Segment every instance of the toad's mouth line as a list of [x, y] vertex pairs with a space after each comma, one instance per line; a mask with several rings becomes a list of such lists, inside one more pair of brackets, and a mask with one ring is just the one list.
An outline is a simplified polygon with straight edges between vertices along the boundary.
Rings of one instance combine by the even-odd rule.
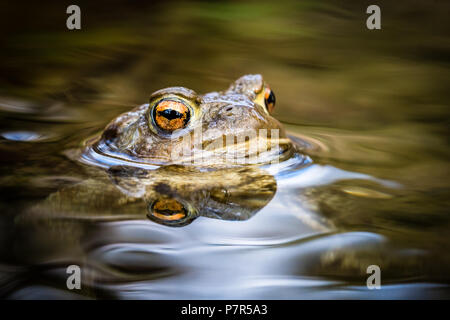
[[249, 141], [238, 143], [224, 147], [211, 148], [211, 144], [205, 149], [199, 148], [190, 149], [186, 154], [174, 152], [175, 157], [159, 156], [143, 156], [124, 152], [118, 148], [114, 148], [114, 145], [108, 144], [97, 138], [87, 140], [84, 145], [84, 149], [79, 152], [76, 158], [83, 163], [99, 167], [108, 168], [117, 165], [124, 165], [143, 168], [152, 170], [164, 165], [183, 165], [196, 167], [211, 168], [237, 167], [249, 165], [254, 165], [258, 166], [281, 162], [291, 157], [298, 149], [293, 141], [287, 138], [266, 139], [257, 143]]
[[182, 147], [174, 148], [170, 154], [161, 156], [155, 155], [150, 156], [127, 153], [117, 149], [113, 145], [104, 143], [100, 141], [91, 145], [88, 145], [84, 153], [83, 159], [100, 160], [99, 156], [110, 157], [111, 161], [120, 160], [136, 164], [155, 165], [169, 165], [173, 164], [184, 165], [191, 165], [204, 167], [225, 166], [259, 165], [282, 161], [291, 155], [294, 148], [291, 141], [286, 138], [281, 139], [264, 139], [264, 141], [248, 141], [220, 147], [215, 144], [209, 144], [205, 149], [201, 146], [190, 148]]

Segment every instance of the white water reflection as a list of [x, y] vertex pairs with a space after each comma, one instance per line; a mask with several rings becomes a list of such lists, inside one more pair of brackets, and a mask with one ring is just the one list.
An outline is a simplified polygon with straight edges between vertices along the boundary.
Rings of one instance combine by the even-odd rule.
[[47, 136], [36, 132], [26, 131], [13, 131], [9, 132], [4, 132], [0, 133], [0, 136], [8, 140], [15, 141], [24, 141], [28, 142], [33, 141], [39, 141], [44, 140], [48, 137]]

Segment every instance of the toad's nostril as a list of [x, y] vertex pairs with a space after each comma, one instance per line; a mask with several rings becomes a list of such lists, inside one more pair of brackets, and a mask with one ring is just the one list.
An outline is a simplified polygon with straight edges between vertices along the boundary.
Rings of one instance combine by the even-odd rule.
[[229, 117], [233, 116], [233, 111], [232, 113], [233, 108], [234, 107], [230, 106], [228, 107], [223, 111], [225, 111], [224, 114], [225, 116]]

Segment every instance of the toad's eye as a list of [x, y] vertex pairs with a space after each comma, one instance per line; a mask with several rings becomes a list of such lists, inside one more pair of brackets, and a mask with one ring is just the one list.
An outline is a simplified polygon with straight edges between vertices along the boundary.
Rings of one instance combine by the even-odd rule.
[[149, 212], [147, 215], [148, 218], [153, 221], [164, 225], [176, 227], [181, 226], [179, 227], [189, 224], [195, 217], [192, 211], [188, 210], [186, 206], [177, 200], [172, 198], [162, 197], [153, 202], [149, 207]]
[[153, 109], [153, 118], [155, 123], [161, 130], [170, 132], [175, 130], [184, 128], [188, 123], [190, 119], [190, 109], [183, 103], [179, 101], [167, 99], [159, 102]]
[[275, 101], [276, 101], [274, 93], [269, 87], [266, 87], [264, 93], [265, 104], [267, 109], [269, 113], [272, 113], [274, 109], [275, 105]]
[[151, 214], [155, 217], [164, 221], [178, 221], [183, 219], [187, 216], [187, 211], [181, 203], [174, 199], [168, 199], [162, 198], [164, 199], [159, 199], [154, 202], [151, 207]]

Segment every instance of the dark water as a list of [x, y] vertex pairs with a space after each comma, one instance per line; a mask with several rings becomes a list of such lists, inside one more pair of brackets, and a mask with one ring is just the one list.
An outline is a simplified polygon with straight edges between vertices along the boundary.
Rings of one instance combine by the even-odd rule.
[[[65, 26], [67, 4], [36, 3], [32, 4], [1, 4], [0, 39], [0, 162], [0, 295], [5, 298], [280, 298], [287, 299], [310, 298], [449, 298], [450, 265], [449, 166], [448, 130], [449, 124], [449, 3], [441, 1], [378, 2], [382, 10], [382, 31], [366, 30], [366, 1], [327, 2], [305, 1], [158, 2], [127, 5], [119, 0], [105, 4], [79, 3], [82, 11], [82, 31], [68, 31]], [[291, 167], [276, 176], [277, 190], [272, 199], [247, 221], [234, 221], [199, 217], [184, 227], [174, 228], [149, 221], [138, 204], [118, 203], [113, 190], [104, 185], [84, 187], [87, 181], [98, 180], [90, 168], [67, 156], [119, 114], [145, 102], [152, 91], [177, 84], [202, 92], [221, 90], [238, 77], [248, 73], [261, 73], [277, 94], [276, 117], [282, 121], [290, 134], [309, 146], [303, 151], [311, 160], [307, 164], [290, 163]], [[70, 291], [66, 289], [66, 268], [73, 263], [82, 268], [82, 289]], [[367, 266], [379, 265], [382, 277], [381, 290], [367, 290]], [[60, 190], [76, 190], [66, 194]]]

